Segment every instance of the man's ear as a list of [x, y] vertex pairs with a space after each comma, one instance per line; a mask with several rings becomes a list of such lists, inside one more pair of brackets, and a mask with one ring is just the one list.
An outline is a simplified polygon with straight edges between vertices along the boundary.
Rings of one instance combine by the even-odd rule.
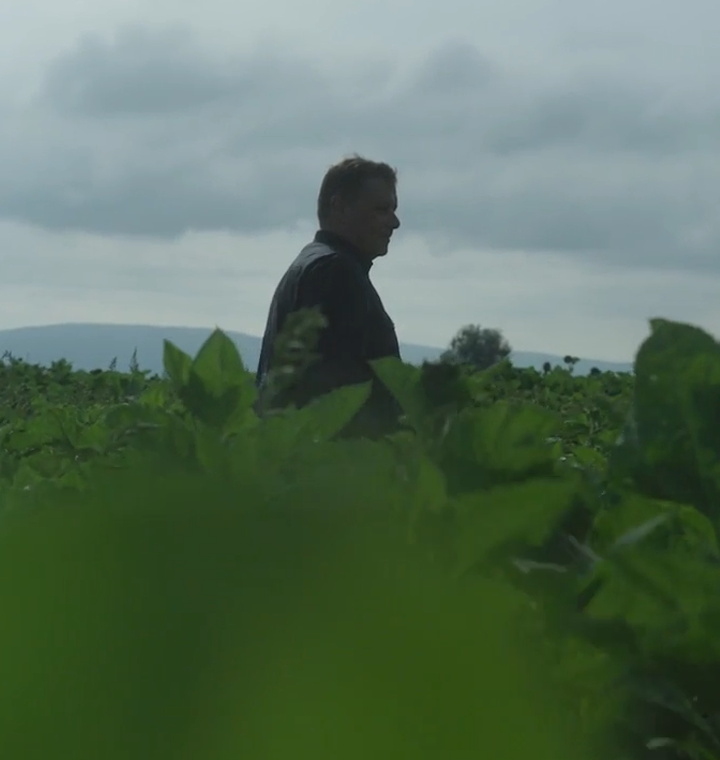
[[342, 197], [337, 192], [331, 196], [330, 201], [330, 209], [333, 214], [339, 217], [343, 215], [346, 205]]

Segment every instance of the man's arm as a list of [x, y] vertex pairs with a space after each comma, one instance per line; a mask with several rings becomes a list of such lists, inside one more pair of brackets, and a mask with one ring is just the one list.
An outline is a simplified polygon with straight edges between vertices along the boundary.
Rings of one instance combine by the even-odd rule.
[[306, 400], [331, 391], [340, 386], [353, 385], [372, 381], [370, 397], [358, 414], [337, 437], [353, 438], [359, 436], [376, 438], [398, 430], [398, 420], [402, 412], [397, 402], [384, 384], [377, 379], [366, 358], [366, 344], [368, 333], [366, 292], [360, 275], [351, 263], [339, 256], [326, 258], [306, 273], [298, 294], [298, 308], [319, 307], [329, 324], [320, 334], [317, 350], [321, 358], [309, 368], [303, 379], [299, 396]]
[[343, 385], [363, 383], [372, 379], [373, 374], [366, 360], [367, 320], [367, 310], [366, 295], [362, 286], [361, 275], [355, 271], [354, 265], [342, 256], [332, 256], [321, 260], [305, 273], [300, 283], [298, 295], [298, 308], [318, 307], [328, 321], [327, 327], [320, 332], [317, 348], [320, 359], [310, 372], [321, 393]]

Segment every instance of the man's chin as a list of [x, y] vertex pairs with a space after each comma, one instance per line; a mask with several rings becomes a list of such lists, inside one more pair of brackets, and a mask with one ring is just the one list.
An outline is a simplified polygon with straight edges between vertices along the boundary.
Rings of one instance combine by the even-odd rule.
[[386, 241], [378, 246], [377, 251], [377, 255], [378, 257], [387, 255], [390, 241]]

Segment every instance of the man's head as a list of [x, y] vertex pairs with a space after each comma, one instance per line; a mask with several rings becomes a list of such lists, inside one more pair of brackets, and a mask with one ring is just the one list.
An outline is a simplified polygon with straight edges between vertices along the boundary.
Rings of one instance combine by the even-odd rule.
[[337, 233], [352, 243], [371, 259], [386, 254], [391, 234], [401, 225], [397, 216], [397, 197], [396, 193], [397, 171], [387, 164], [370, 161], [358, 156], [345, 159], [330, 168], [323, 179], [318, 198], [318, 219], [321, 229]]

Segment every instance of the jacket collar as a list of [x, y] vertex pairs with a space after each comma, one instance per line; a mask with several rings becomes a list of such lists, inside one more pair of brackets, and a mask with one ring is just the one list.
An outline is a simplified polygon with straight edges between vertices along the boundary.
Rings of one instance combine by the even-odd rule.
[[326, 230], [317, 230], [314, 240], [326, 245], [336, 250], [347, 254], [353, 257], [362, 268], [364, 272], [369, 273], [373, 262], [358, 248], [344, 237], [334, 232]]

